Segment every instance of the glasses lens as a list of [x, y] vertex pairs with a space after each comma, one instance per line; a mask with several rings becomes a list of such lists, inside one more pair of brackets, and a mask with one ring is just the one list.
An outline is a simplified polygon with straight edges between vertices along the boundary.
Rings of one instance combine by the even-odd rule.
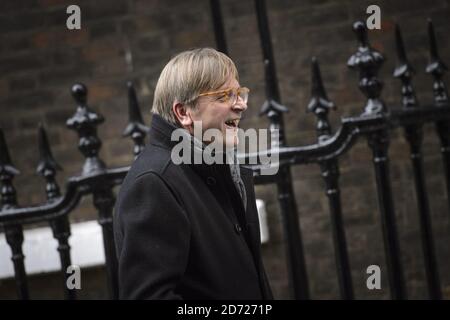
[[247, 88], [239, 88], [238, 91], [239, 93], [239, 97], [244, 101], [242, 102], [247, 103], [248, 99], [248, 95], [249, 91]]
[[236, 104], [238, 99], [237, 98], [238, 94], [237, 93], [237, 89], [230, 89], [227, 95], [228, 99], [229, 102], [233, 105], [235, 105]]

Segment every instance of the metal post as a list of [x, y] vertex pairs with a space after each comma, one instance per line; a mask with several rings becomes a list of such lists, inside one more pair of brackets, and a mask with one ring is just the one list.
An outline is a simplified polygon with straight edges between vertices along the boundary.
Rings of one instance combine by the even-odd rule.
[[[342, 213], [339, 183], [339, 165], [337, 159], [331, 159], [320, 163], [321, 170], [326, 186], [326, 194], [328, 198], [330, 210], [333, 239], [337, 272], [340, 290], [341, 298], [345, 300], [350, 300], [354, 298], [352, 282], [345, 233], [342, 218]], [[312, 67], [312, 96], [307, 108], [307, 112], [313, 112], [317, 118], [317, 123], [316, 128], [319, 145], [328, 140], [331, 136], [331, 128], [328, 119], [328, 113], [330, 109], [336, 109], [335, 103], [329, 101], [322, 82], [319, 66], [317, 59], [313, 56], [311, 65]]]
[[[450, 108], [448, 91], [445, 84], [442, 79], [445, 73], [448, 69], [439, 56], [433, 25], [431, 19], [428, 22], [428, 33], [430, 41], [430, 63], [427, 65], [426, 72], [429, 73], [433, 76], [433, 91], [435, 104], [437, 107]], [[441, 143], [441, 154], [442, 154], [444, 170], [446, 179], [447, 193], [448, 204], [450, 210], [450, 126], [448, 121], [439, 121], [436, 123], [436, 127]]]
[[[70, 248], [68, 241], [71, 234], [70, 229], [70, 224], [67, 215], [63, 215], [49, 221], [53, 233], [53, 237], [58, 241], [58, 245], [57, 249], [59, 253], [61, 264], [61, 269], [64, 295], [66, 300], [76, 300], [76, 289], [68, 289], [67, 282], [70, 275], [67, 272], [67, 268], [71, 265]], [[41, 123], [39, 126], [38, 138], [39, 136], [38, 142], [40, 154], [40, 161], [37, 168], [37, 173], [43, 176], [46, 181], [46, 187], [47, 201], [52, 202], [61, 196], [59, 187], [56, 182], [55, 176], [57, 170], [62, 170], [53, 157], [45, 130]]]
[[[23, 239], [23, 234], [22, 225], [14, 223], [15, 224], [9, 224], [4, 226], [6, 240], [12, 251], [12, 259], [14, 267], [16, 287], [18, 298], [25, 300], [29, 299], [29, 293], [24, 262], [25, 257], [22, 250]], [[17, 207], [16, 191], [12, 183], [13, 177], [20, 173], [12, 164], [4, 135], [2, 130], [0, 128], [0, 175], [1, 195], [0, 210], [9, 209]]]
[[219, 0], [210, 0], [210, 4], [212, 16], [212, 20], [214, 29], [215, 37], [218, 51], [220, 51], [228, 55], [228, 50], [226, 40], [221, 10]]
[[[390, 289], [391, 295], [393, 299], [405, 299], [406, 295], [399, 246], [394, 207], [392, 197], [392, 192], [389, 174], [389, 167], [388, 154], [389, 138], [387, 128], [371, 132], [368, 136], [368, 145], [372, 149], [375, 173], [379, 208], [381, 215], [382, 226]], [[348, 66], [352, 68], [357, 68], [360, 72], [360, 81], [359, 86], [361, 90], [368, 99], [362, 117], [385, 116], [386, 111], [386, 107], [380, 97], [382, 87], [382, 83], [377, 77], [378, 70], [381, 66], [384, 60], [383, 56], [378, 52], [370, 47], [367, 37], [367, 30], [364, 22], [360, 21], [354, 23], [353, 27], [359, 42], [359, 47], [357, 52], [351, 56], [348, 62]]]
[[[429, 294], [431, 299], [442, 299], [442, 295], [440, 285], [439, 275], [433, 241], [431, 221], [430, 217], [429, 204], [423, 167], [422, 152], [423, 131], [421, 125], [409, 125], [405, 127], [405, 137], [410, 146], [410, 156], [413, 168], [415, 188], [418, 204], [421, 234], [422, 245], [424, 256], [424, 261], [428, 287]], [[399, 63], [394, 72], [394, 76], [400, 79], [402, 83], [402, 104], [405, 111], [412, 108], [417, 108], [417, 100], [412, 83], [412, 78], [414, 71], [407, 58], [400, 30], [396, 24], [396, 40], [398, 59]]]
[[[101, 141], [97, 136], [96, 129], [97, 125], [103, 122], [103, 117], [89, 109], [87, 102], [87, 88], [82, 84], [75, 84], [72, 88], [72, 93], [74, 98], [78, 105], [76, 114], [67, 121], [67, 126], [72, 129], [76, 130], [80, 138], [79, 147], [80, 150], [86, 158], [83, 168], [83, 175], [103, 174], [106, 170], [105, 164], [98, 156], [99, 150], [101, 146]], [[100, 175], [91, 187], [93, 195], [94, 206], [98, 209], [99, 217], [99, 223], [102, 228], [105, 254], [109, 293], [111, 299], [118, 299], [118, 272], [113, 233], [112, 218], [112, 212], [115, 200], [112, 190], [113, 187], [109, 181], [104, 181]]]
[[95, 206], [98, 210], [99, 216], [99, 223], [102, 227], [103, 239], [105, 254], [109, 294], [111, 299], [119, 299], [118, 290], [118, 263], [115, 249], [115, 245], [113, 231], [113, 220], [112, 216], [115, 198], [111, 189], [106, 187], [106, 188], [94, 191], [93, 197]]
[[[292, 182], [290, 167], [284, 165], [280, 167], [277, 178], [278, 198], [280, 205], [287, 244], [288, 267], [291, 287], [295, 299], [309, 299], [309, 293], [306, 268], [304, 258], [302, 239]], [[266, 101], [262, 107], [261, 114], [266, 114], [270, 122], [270, 130], [272, 134], [271, 140], [273, 149], [286, 145], [282, 113], [287, 112], [287, 108], [280, 104], [280, 97], [273, 56], [265, 2], [264, 0], [255, 0], [255, 4], [257, 16], [265, 69], [266, 91]]]

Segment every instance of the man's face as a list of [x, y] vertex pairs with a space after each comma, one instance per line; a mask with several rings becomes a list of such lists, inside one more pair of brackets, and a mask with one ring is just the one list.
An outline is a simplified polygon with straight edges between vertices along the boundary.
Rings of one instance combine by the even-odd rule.
[[[246, 104], [239, 96], [234, 104], [233, 101], [225, 101], [224, 94], [218, 94], [198, 97], [197, 108], [191, 110], [191, 117], [194, 122], [201, 121], [202, 125], [202, 134], [209, 129], [217, 129], [222, 133], [221, 138], [224, 146], [229, 148], [238, 144], [238, 127], [242, 114], [247, 108]], [[220, 88], [214, 91], [226, 90], [232, 88], [238, 89], [240, 86], [236, 78], [230, 77], [226, 83]], [[193, 128], [190, 128], [191, 134], [194, 133]], [[206, 140], [205, 143], [208, 143], [212, 141]]]

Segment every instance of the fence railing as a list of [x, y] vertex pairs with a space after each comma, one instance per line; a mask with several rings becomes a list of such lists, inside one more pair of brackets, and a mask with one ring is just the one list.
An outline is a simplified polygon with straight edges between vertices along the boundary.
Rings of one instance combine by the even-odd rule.
[[[261, 109], [261, 114], [269, 118], [271, 132], [278, 132], [277, 143], [268, 150], [240, 156], [244, 160], [256, 159], [277, 153], [279, 170], [276, 175], [261, 175], [262, 165], [250, 165], [254, 171], [256, 184], [276, 184], [286, 243], [289, 281], [294, 299], [309, 299], [308, 280], [298, 215], [291, 174], [291, 166], [314, 163], [319, 165], [325, 184], [325, 192], [328, 198], [337, 272], [342, 299], [353, 299], [354, 295], [344, 226], [339, 183], [339, 157], [349, 151], [358, 138], [366, 139], [372, 152], [380, 214], [391, 297], [395, 299], [407, 299], [390, 180], [388, 154], [391, 130], [402, 128], [409, 144], [420, 223], [422, 245], [429, 296], [433, 299], [442, 299], [441, 287], [432, 234], [429, 204], [426, 187], [421, 148], [423, 137], [422, 127], [426, 123], [435, 123], [437, 133], [440, 139], [448, 199], [450, 192], [450, 109], [447, 90], [442, 78], [447, 68], [439, 56], [432, 23], [428, 21], [428, 33], [430, 41], [430, 61], [425, 70], [431, 74], [434, 101], [432, 105], [422, 106], [418, 103], [412, 83], [413, 69], [407, 58], [399, 27], [395, 27], [398, 65], [393, 74], [402, 82], [402, 107], [391, 111], [381, 98], [382, 83], [377, 74], [384, 60], [384, 56], [370, 46], [364, 22], [355, 22], [353, 28], [359, 44], [355, 53], [348, 59], [348, 66], [352, 69], [359, 71], [359, 88], [368, 100], [360, 116], [342, 118], [340, 127], [334, 134], [328, 121], [328, 112], [336, 107], [328, 98], [321, 77], [317, 58], [312, 59], [311, 99], [306, 109], [317, 117], [317, 144], [303, 146], [289, 146], [285, 138], [283, 115], [289, 109], [281, 103], [272, 49], [265, 1], [255, 0], [255, 5], [262, 48], [266, 87], [266, 100]], [[64, 195], [54, 179], [60, 167], [53, 157], [44, 127], [40, 126], [38, 135], [40, 157], [37, 172], [44, 177], [47, 201], [39, 206], [19, 207], [12, 178], [20, 172], [12, 164], [4, 135], [0, 128], [0, 177], [1, 187], [0, 224], [3, 228], [7, 242], [11, 249], [18, 297], [27, 300], [29, 296], [22, 246], [24, 239], [22, 226], [44, 221], [49, 224], [57, 241], [63, 277], [62, 285], [66, 299], [76, 299], [76, 290], [66, 287], [67, 267], [71, 265], [70, 248], [68, 241], [70, 234], [69, 214], [77, 205], [82, 197], [93, 194], [93, 203], [98, 212], [98, 221], [102, 228], [106, 261], [109, 298], [118, 298], [117, 265], [112, 227], [112, 217], [115, 200], [113, 188], [120, 185], [130, 167], [108, 168], [98, 155], [102, 143], [97, 134], [97, 126], [103, 122], [104, 118], [87, 105], [87, 88], [81, 84], [75, 84], [72, 88], [72, 93], [77, 105], [76, 113], [66, 121], [66, 125], [77, 132], [79, 139], [78, 148], [85, 158], [81, 174], [68, 179]], [[129, 106], [129, 123], [123, 134], [133, 140], [135, 157], [144, 149], [144, 139], [148, 129], [143, 122], [133, 85], [128, 82]], [[210, 0], [218, 49], [227, 51], [219, 4], [218, 0]]]

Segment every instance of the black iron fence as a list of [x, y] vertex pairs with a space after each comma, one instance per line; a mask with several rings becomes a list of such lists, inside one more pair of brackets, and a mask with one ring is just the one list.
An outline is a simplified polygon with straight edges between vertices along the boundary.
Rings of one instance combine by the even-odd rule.
[[[433, 299], [442, 299], [441, 286], [432, 235], [429, 205], [426, 187], [421, 148], [423, 137], [422, 127], [426, 123], [434, 123], [440, 140], [448, 198], [450, 193], [450, 109], [447, 90], [442, 78], [447, 68], [439, 56], [432, 21], [427, 22], [430, 48], [430, 62], [425, 69], [431, 76], [430, 86], [433, 90], [434, 104], [424, 106], [418, 104], [412, 82], [414, 70], [407, 58], [399, 27], [395, 27], [398, 64], [392, 75], [401, 81], [402, 108], [390, 110], [380, 97], [382, 84], [377, 74], [384, 60], [383, 55], [371, 47], [368, 40], [366, 26], [362, 21], [354, 23], [353, 28], [359, 44], [356, 51], [349, 59], [347, 64], [352, 69], [359, 71], [359, 88], [368, 100], [360, 116], [342, 118], [340, 127], [334, 134], [327, 119], [329, 110], [334, 109], [334, 103], [328, 99], [322, 82], [317, 59], [312, 59], [311, 99], [307, 109], [317, 117], [317, 144], [303, 146], [289, 146], [285, 138], [283, 115], [289, 109], [281, 103], [266, 10], [265, 1], [255, 0], [255, 4], [262, 47], [266, 86], [266, 100], [261, 109], [261, 114], [269, 118], [271, 132], [278, 132], [278, 139], [271, 139], [275, 144], [268, 150], [241, 156], [247, 161], [277, 154], [279, 170], [276, 175], [261, 175], [262, 165], [251, 165], [254, 171], [256, 183], [276, 185], [286, 242], [290, 286], [295, 299], [309, 299], [308, 281], [298, 215], [291, 174], [291, 166], [314, 163], [320, 166], [325, 185], [325, 192], [328, 198], [338, 280], [342, 299], [354, 299], [345, 232], [343, 225], [339, 180], [339, 157], [348, 151], [359, 138], [366, 139], [373, 155], [373, 161], [391, 297], [395, 299], [407, 299], [398, 238], [389, 172], [388, 152], [391, 132], [397, 128], [403, 128], [405, 137], [409, 144], [421, 231], [421, 237], [429, 295]], [[102, 226], [109, 296], [113, 299], [118, 298], [117, 267], [112, 227], [112, 217], [115, 200], [113, 188], [121, 183], [130, 167], [108, 168], [98, 155], [102, 142], [97, 136], [97, 126], [105, 120], [87, 105], [87, 88], [81, 84], [75, 84], [72, 88], [72, 94], [77, 104], [76, 112], [65, 124], [79, 134], [79, 149], [85, 158], [81, 175], [68, 178], [65, 193], [61, 194], [55, 179], [56, 172], [60, 167], [53, 157], [44, 127], [39, 128], [39, 150], [41, 159], [36, 171], [44, 177], [47, 199], [44, 204], [28, 207], [18, 207], [13, 179], [19, 172], [12, 163], [3, 133], [0, 129], [0, 165], [1, 199], [0, 222], [12, 254], [18, 298], [27, 300], [29, 296], [23, 249], [23, 225], [45, 222], [49, 223], [57, 243], [61, 262], [62, 284], [66, 299], [76, 299], [76, 290], [66, 287], [67, 269], [71, 264], [69, 240], [70, 228], [68, 216], [84, 195], [93, 194], [93, 203], [98, 212], [98, 222]], [[129, 106], [129, 123], [123, 134], [134, 141], [134, 156], [138, 155], [144, 147], [144, 139], [148, 129], [143, 122], [133, 85], [128, 82]], [[227, 52], [223, 25], [218, 0], [210, 0], [218, 49]]]

